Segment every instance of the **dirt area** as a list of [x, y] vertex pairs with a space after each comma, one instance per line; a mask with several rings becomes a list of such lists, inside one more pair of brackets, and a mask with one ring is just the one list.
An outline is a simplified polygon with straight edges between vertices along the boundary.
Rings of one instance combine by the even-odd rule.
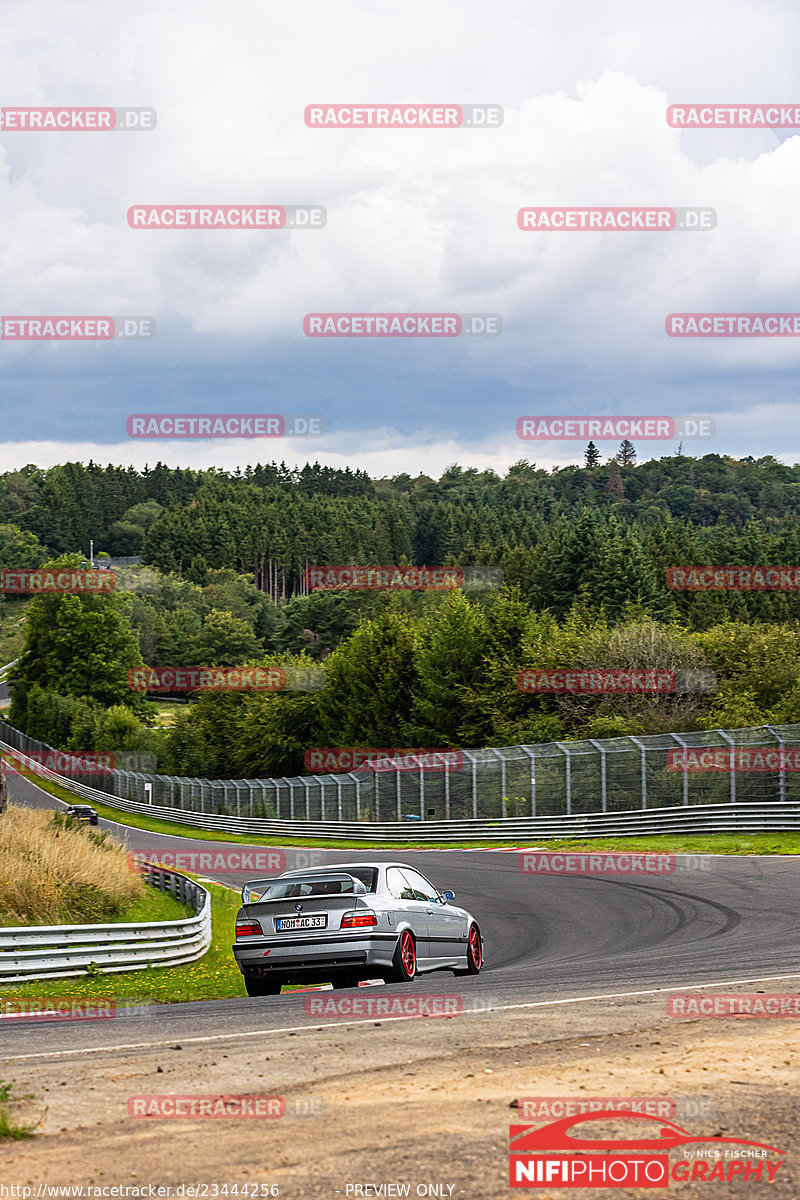
[[[715, 1190], [712, 1183], [669, 1182], [678, 1196], [767, 1194], [791, 1200], [800, 1195], [798, 1108], [800, 1100], [800, 1029], [789, 1019], [666, 1020], [663, 996], [444, 1018], [373, 1022], [257, 1037], [228, 1037], [198, 1046], [153, 1046], [138, 1050], [0, 1064], [0, 1072], [20, 1092], [33, 1092], [27, 1112], [47, 1106], [43, 1132], [31, 1142], [0, 1143], [0, 1180], [16, 1184], [171, 1185], [186, 1184], [276, 1184], [283, 1198], [394, 1196], [405, 1194], [386, 1185], [409, 1184], [408, 1194], [488, 1200], [509, 1195], [509, 1123], [546, 1124], [546, 1119], [524, 1121], [512, 1103], [522, 1097], [647, 1097], [680, 1102], [673, 1121], [693, 1134], [725, 1136], [766, 1143], [787, 1152], [773, 1182], [736, 1179]], [[127, 1100], [136, 1094], [234, 1094], [285, 1096], [288, 1114], [278, 1119], [196, 1120], [131, 1119], [127, 1114]], [[597, 1190], [533, 1186], [527, 1192], [535, 1197], [594, 1196]], [[697, 1152], [689, 1147], [671, 1152], [672, 1164]], [[615, 1196], [640, 1195], [640, 1190], [616, 1189]]]

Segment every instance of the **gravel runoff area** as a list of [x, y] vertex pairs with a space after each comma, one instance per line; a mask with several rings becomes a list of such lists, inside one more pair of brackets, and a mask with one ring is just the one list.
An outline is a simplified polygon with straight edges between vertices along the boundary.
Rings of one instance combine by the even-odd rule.
[[[545, 1124], [546, 1120], [525, 1121], [513, 1104], [522, 1097], [628, 1097], [674, 1099], [679, 1105], [674, 1121], [691, 1133], [748, 1139], [787, 1151], [773, 1182], [669, 1182], [674, 1195], [771, 1196], [794, 1200], [800, 1195], [800, 1024], [797, 1019], [667, 1019], [666, 993], [412, 1020], [371, 1019], [351, 1024], [312, 1017], [284, 1031], [179, 1044], [164, 1041], [128, 1048], [14, 1059], [13, 1040], [4, 1036], [0, 1074], [18, 1094], [33, 1093], [15, 1110], [20, 1117], [44, 1117], [44, 1129], [30, 1142], [0, 1142], [0, 1177], [7, 1185], [67, 1185], [110, 1186], [171, 1185], [171, 1196], [181, 1184], [274, 1184], [285, 1199], [425, 1195], [488, 1200], [509, 1195], [508, 1139], [510, 1122]], [[276, 1119], [178, 1120], [128, 1117], [129, 1097], [151, 1095], [283, 1095], [288, 1113]], [[145, 1019], [133, 1027], [121, 1020], [119, 1043], [152, 1043]], [[595, 1189], [531, 1187], [526, 1192], [535, 1197], [597, 1196]], [[758, 986], [758, 991], [786, 993], [799, 990], [795, 980]], [[381, 989], [362, 989], [335, 997], [378, 995]], [[617, 1197], [643, 1194], [618, 1188]], [[672, 1151], [673, 1164], [687, 1152]], [[333, 999], [332, 992], [308, 994]]]

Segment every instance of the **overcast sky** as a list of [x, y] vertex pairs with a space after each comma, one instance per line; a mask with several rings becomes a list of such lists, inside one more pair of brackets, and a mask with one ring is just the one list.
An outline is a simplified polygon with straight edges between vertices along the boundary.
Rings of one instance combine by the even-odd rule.
[[[234, 466], [277, 458], [363, 467], [377, 474], [440, 472], [451, 462], [503, 470], [520, 457], [546, 466], [582, 459], [584, 442], [523, 443], [516, 435], [516, 418], [529, 415], [712, 415], [716, 436], [683, 445], [688, 453], [772, 454], [790, 463], [800, 459], [797, 411], [799, 338], [670, 338], [663, 325], [669, 312], [800, 312], [800, 130], [677, 130], [666, 124], [666, 106], [683, 102], [800, 103], [800, 15], [791, 3], [627, 3], [437, 0], [265, 4], [260, 2], [23, 0], [5, 5], [0, 35], [2, 106], [147, 106], [158, 110], [154, 132], [2, 132], [0, 182], [0, 315], [150, 315], [157, 336], [127, 343], [0, 342], [0, 469], [70, 460]], [[143, 442], [126, 437], [126, 416], [141, 412], [314, 414], [327, 431], [314, 439]], [[711, 206], [719, 221], [714, 232], [521, 232], [516, 211], [526, 205]], [[504, 332], [493, 338], [311, 339], [302, 332], [306, 313], [329, 312], [500, 313]], [[495, 129], [310, 129], [303, 122], [307, 104], [348, 103], [499, 103], [505, 122]], [[327, 209], [326, 228], [299, 230], [134, 230], [126, 222], [130, 205], [313, 204]], [[677, 441], [637, 443], [640, 458], [675, 452]]]

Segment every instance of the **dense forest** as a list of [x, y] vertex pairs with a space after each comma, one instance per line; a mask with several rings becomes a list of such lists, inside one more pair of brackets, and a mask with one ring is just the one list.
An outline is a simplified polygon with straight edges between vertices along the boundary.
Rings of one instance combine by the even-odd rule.
[[[118, 590], [111, 596], [43, 596], [29, 601], [26, 649], [12, 679], [11, 723], [52, 744], [75, 751], [145, 749], [156, 753], [162, 772], [214, 776], [297, 774], [306, 749], [316, 746], [478, 746], [794, 721], [800, 709], [800, 602], [795, 592], [675, 592], [666, 587], [666, 569], [676, 565], [800, 565], [800, 469], [769, 459], [675, 456], [637, 464], [631, 447], [603, 465], [590, 447], [586, 466], [547, 470], [519, 461], [504, 476], [452, 466], [437, 480], [401, 475], [386, 479], [313, 465], [296, 472], [275, 463], [230, 473], [67, 465], [44, 471], [32, 467], [0, 476], [0, 567], [81, 563], [92, 537], [96, 552], [142, 556], [144, 566], [118, 571]], [[322, 664], [328, 681], [321, 691], [197, 696], [172, 719], [128, 686], [127, 671], [136, 667], [312, 663]], [[317, 591], [308, 594], [302, 578], [306, 565], [337, 564], [491, 564], [503, 570], [505, 588], [456, 594]], [[715, 690], [653, 696], [520, 694], [516, 672], [530, 667], [652, 667], [714, 671]]]

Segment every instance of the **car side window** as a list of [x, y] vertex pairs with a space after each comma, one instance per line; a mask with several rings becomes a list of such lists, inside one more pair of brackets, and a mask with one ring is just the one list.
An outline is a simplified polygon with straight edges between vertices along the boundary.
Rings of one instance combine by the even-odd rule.
[[387, 888], [393, 897], [399, 899], [411, 900], [416, 898], [410, 883], [399, 869], [392, 867], [387, 868], [386, 877]]
[[435, 888], [417, 872], [408, 868], [404, 868], [402, 872], [410, 887], [413, 894], [411, 898], [421, 901], [433, 901], [438, 898], [438, 894]]

